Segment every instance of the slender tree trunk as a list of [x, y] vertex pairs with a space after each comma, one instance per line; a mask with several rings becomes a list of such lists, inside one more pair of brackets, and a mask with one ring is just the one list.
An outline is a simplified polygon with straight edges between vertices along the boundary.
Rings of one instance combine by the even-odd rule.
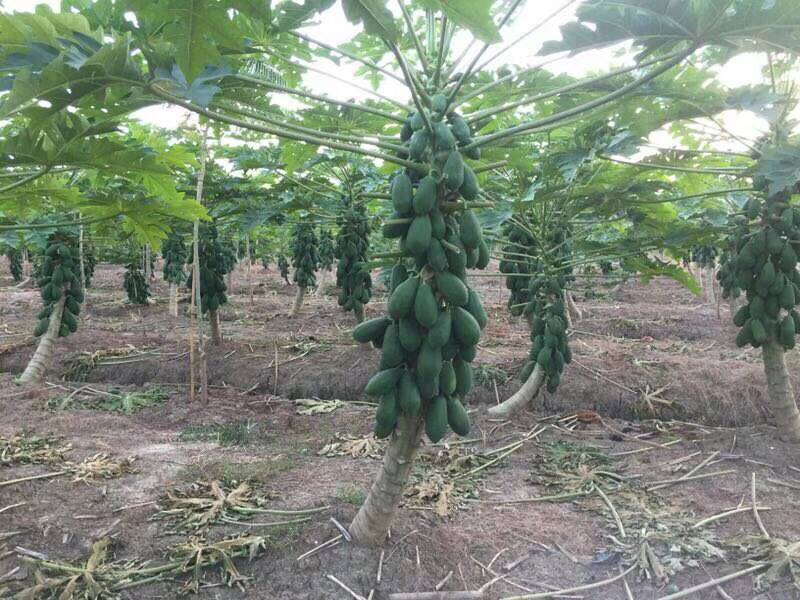
[[503, 402], [488, 409], [489, 416], [507, 418], [512, 416], [531, 403], [540, 390], [545, 380], [546, 372], [537, 364], [527, 379], [522, 385], [517, 392]]
[[[189, 330], [190, 356], [190, 400], [195, 402], [197, 389], [199, 384], [202, 402], [208, 402], [208, 392], [207, 369], [202, 319], [202, 315], [200, 311], [201, 301], [200, 289], [201, 287], [199, 261], [199, 220], [195, 219], [193, 227], [193, 234], [192, 295], [190, 309], [190, 326]], [[207, 129], [203, 129], [200, 143], [200, 166], [197, 179], [196, 190], [196, 202], [202, 205], [204, 179], [206, 171], [206, 160], [207, 148], [206, 141]]]
[[364, 307], [363, 305], [358, 308], [354, 310], [354, 312], [357, 322], [359, 323], [363, 322], [365, 317], [364, 311]]
[[291, 317], [296, 317], [299, 315], [303, 302], [306, 290], [306, 288], [302, 287], [298, 287], [298, 288], [293, 305]]
[[[81, 288], [85, 290], [86, 289], [85, 274], [84, 241], [84, 228], [82, 223], [79, 227], [79, 280]], [[78, 217], [80, 220], [81, 216], [79, 212]]]
[[398, 423], [390, 444], [385, 453], [382, 465], [368, 495], [349, 528], [354, 540], [365, 545], [376, 545], [382, 543], [387, 534], [408, 479], [424, 428], [424, 420], [420, 417], [408, 417], [402, 414], [398, 419]]
[[571, 315], [572, 320], [576, 322], [582, 320], [583, 316], [582, 312], [580, 308], [577, 304], [572, 294], [568, 290], [566, 293], [566, 300], [568, 311]]
[[316, 289], [314, 293], [315, 296], [324, 296], [328, 285], [328, 281], [332, 272], [331, 269], [321, 269], [318, 273], [317, 281], [317, 285]]
[[60, 299], [53, 307], [50, 317], [48, 328], [39, 340], [38, 345], [34, 353], [19, 380], [22, 383], [39, 383], [43, 380], [46, 370], [52, 359], [53, 352], [60, 328], [62, 315], [66, 298], [62, 289], [62, 294]]
[[169, 282], [169, 314], [177, 318], [178, 312], [178, 285], [173, 282]]
[[144, 271], [145, 277], [148, 282], [155, 278], [151, 267], [151, 248], [149, 244], [146, 244], [144, 248], [145, 266]]
[[227, 274], [226, 278], [227, 280], [226, 285], [228, 294], [232, 294], [233, 292], [233, 270], [235, 269], [235, 265]]
[[249, 234], [245, 234], [246, 267], [246, 272], [249, 300], [250, 304], [254, 303], [252, 279], [252, 264], [250, 248], [250, 241]]
[[783, 347], [774, 339], [770, 339], [762, 345], [762, 358], [765, 370], [770, 407], [775, 419], [778, 430], [778, 437], [782, 440], [790, 442], [800, 442], [800, 416], [786, 366]]
[[26, 246], [23, 250], [23, 272], [25, 280], [31, 277], [32, 266], [31, 265], [29, 253]]
[[219, 315], [218, 311], [209, 311], [209, 318], [211, 335], [212, 341], [215, 346], [219, 346], [222, 341], [220, 330], [219, 319]]

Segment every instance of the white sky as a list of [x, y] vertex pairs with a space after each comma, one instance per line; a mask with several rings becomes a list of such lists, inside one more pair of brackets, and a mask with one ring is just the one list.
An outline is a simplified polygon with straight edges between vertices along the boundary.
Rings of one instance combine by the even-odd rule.
[[[495, 49], [512, 40], [561, 7], [568, 7], [533, 34], [524, 39], [491, 65], [497, 66], [504, 63], [528, 66], [543, 61], [536, 54], [542, 42], [561, 38], [557, 27], [573, 17], [575, 8], [580, 2], [573, 0], [535, 0], [526, 3], [513, 24], [502, 30], [504, 42], [489, 49], [482, 60], [492, 55]], [[361, 28], [346, 21], [339, 2], [318, 18], [319, 25], [303, 28], [303, 32], [316, 39], [335, 46], [351, 40]], [[594, 50], [560, 61], [548, 66], [549, 70], [579, 76], [589, 72], [607, 70], [611, 64], [620, 65], [623, 59], [614, 56], [614, 50]], [[761, 57], [741, 54], [719, 72], [719, 80], [726, 86], [737, 86], [760, 80]], [[303, 81], [309, 89], [319, 93], [325, 93], [337, 99], [361, 99], [370, 96], [362, 91], [317, 73], [308, 73]], [[134, 115], [144, 122], [171, 129], [184, 120], [187, 110], [165, 105], [140, 110]], [[749, 114], [729, 114], [725, 120], [726, 126], [736, 134], [751, 139], [757, 138], [765, 126]], [[32, 11], [37, 4], [47, 4], [58, 11], [60, 0], [0, 0], [3, 11]], [[405, 87], [388, 78], [378, 91], [401, 102], [409, 100]], [[332, 71], [341, 77], [354, 78], [355, 66], [337, 66], [328, 60], [321, 59], [313, 63], [315, 67]], [[453, 41], [453, 56], [457, 56], [470, 40], [468, 32], [460, 32]], [[674, 145], [670, 137], [665, 134], [655, 136], [653, 142], [662, 145]], [[297, 105], [288, 99], [279, 103], [288, 106]], [[741, 150], [741, 146], [729, 145], [727, 147]], [[398, 12], [393, 2], [389, 7]]]

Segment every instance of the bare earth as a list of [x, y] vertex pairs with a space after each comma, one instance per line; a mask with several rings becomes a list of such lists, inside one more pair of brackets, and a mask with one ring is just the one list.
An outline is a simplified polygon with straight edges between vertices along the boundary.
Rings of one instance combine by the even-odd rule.
[[[0, 266], [0, 593], [2, 599], [33, 583], [40, 562], [20, 555], [35, 553], [80, 567], [98, 538], [111, 537], [107, 561], [149, 561], [149, 567], [169, 561], [171, 547], [191, 537], [152, 517], [166, 505], [165, 493], [214, 480], [227, 492], [246, 480], [260, 508], [298, 510], [327, 507], [297, 523], [263, 526], [296, 518], [260, 513], [239, 523], [216, 522], [201, 532], [209, 543], [243, 535], [266, 537], [262, 551], [252, 561], [236, 559], [241, 583], [222, 586], [218, 567], [199, 572], [199, 598], [352, 599], [335, 578], [359, 596], [380, 599], [404, 592], [475, 590], [493, 580], [483, 596], [490, 600], [596, 584], [628, 570], [625, 579], [556, 596], [566, 598], [651, 600], [743, 570], [800, 538], [800, 449], [775, 441], [765, 405], [763, 369], [756, 351], [737, 349], [727, 307], [704, 302], [671, 281], [630, 282], [603, 299], [578, 301], [584, 314], [570, 337], [575, 358], [556, 394], [537, 397], [534, 409], [509, 422], [486, 419], [485, 406], [513, 393], [529, 341], [523, 321], [509, 316], [501, 278], [474, 279], [491, 317], [476, 362], [476, 388], [469, 407], [473, 424], [468, 444], [451, 434], [443, 443], [425, 446], [390, 537], [383, 548], [361, 548], [342, 541], [298, 561], [298, 557], [340, 533], [332, 520], [348, 525], [378, 469], [382, 445], [369, 438], [374, 411], [360, 391], [378, 363], [378, 352], [349, 340], [353, 317], [340, 311], [333, 295], [309, 298], [299, 319], [287, 317], [295, 289], [282, 283], [275, 271], [254, 267], [252, 303], [244, 267], [237, 271], [230, 305], [222, 311], [223, 346], [209, 349], [210, 398], [207, 404], [189, 402], [186, 304], [176, 320], [167, 315], [167, 287], [158, 276], [152, 306], [134, 307], [125, 302], [121, 268], [100, 265], [78, 333], [58, 342], [61, 352], [46, 385], [26, 390], [13, 383], [36, 346], [30, 333], [40, 304], [36, 289], [14, 288], [4, 264]], [[800, 599], [789, 569], [746, 574], [691, 595], [696, 598]], [[135, 473], [75, 482], [71, 473], [6, 485], [9, 480], [60, 471], [100, 452], [113, 459], [134, 458]], [[31, 436], [54, 436], [64, 458], [33, 464], [3, 456], [4, 442], [23, 432]], [[178, 598], [191, 575], [169, 576], [118, 592], [119, 598]], [[90, 408], [84, 402], [126, 397], [133, 391], [159, 400], [129, 413]], [[705, 518], [751, 504], [753, 476], [759, 516], [772, 541], [765, 545], [752, 509], [703, 523]], [[382, 310], [380, 298], [366, 308], [370, 317]], [[794, 375], [799, 363], [796, 351], [786, 358]], [[796, 549], [788, 561], [800, 570], [800, 556]], [[297, 399], [312, 399], [304, 415]]]

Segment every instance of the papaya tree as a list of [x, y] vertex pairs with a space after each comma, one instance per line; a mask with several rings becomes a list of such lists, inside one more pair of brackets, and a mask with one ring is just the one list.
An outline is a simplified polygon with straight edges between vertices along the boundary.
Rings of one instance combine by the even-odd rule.
[[129, 301], [133, 304], [145, 305], [149, 304], [151, 296], [149, 278], [145, 276], [139, 261], [132, 260], [127, 263], [123, 281], [123, 287], [125, 290]]
[[283, 279], [286, 285], [290, 285], [289, 276], [289, 272], [290, 264], [284, 253], [280, 252], [278, 255], [276, 262], [280, 273], [281, 278]]
[[316, 280], [315, 273], [319, 264], [318, 249], [318, 241], [313, 222], [303, 220], [296, 223], [292, 231], [291, 252], [292, 252], [293, 280], [297, 286], [297, 290], [290, 316], [295, 317], [299, 315], [307, 290], [314, 287]]
[[[212, 341], [215, 345], [220, 345], [222, 341], [219, 322], [219, 309], [227, 303], [225, 275], [232, 266], [230, 259], [226, 255], [223, 245], [219, 239], [217, 227], [212, 223], [201, 223], [199, 227], [198, 247], [199, 263], [199, 285], [200, 307], [202, 314], [208, 314]], [[187, 283], [188, 288], [192, 288], [194, 270], [190, 268]], [[186, 264], [194, 265], [194, 258], [190, 253]]]
[[318, 252], [319, 256], [319, 275], [315, 295], [324, 295], [326, 285], [333, 263], [336, 258], [336, 250], [333, 235], [329, 229], [320, 229]]
[[359, 322], [364, 320], [364, 306], [371, 298], [372, 283], [371, 276], [367, 267], [369, 244], [370, 226], [364, 204], [347, 195], [347, 201], [342, 203], [342, 209], [337, 218], [338, 231], [336, 243], [336, 257], [338, 258], [336, 276], [336, 284], [339, 289], [338, 302], [346, 312], [352, 310]]
[[177, 316], [178, 312], [178, 287], [186, 281], [186, 274], [184, 267], [188, 258], [188, 251], [182, 235], [174, 231], [169, 234], [162, 247], [162, 254], [164, 259], [163, 272], [164, 280], [168, 282], [169, 286], [169, 311], [171, 315]]
[[23, 275], [23, 258], [22, 251], [15, 247], [7, 246], [4, 253], [8, 261], [9, 271], [14, 281], [18, 282], [22, 281]]
[[34, 335], [39, 338], [37, 348], [20, 378], [22, 383], [39, 383], [43, 378], [49, 361], [53, 354], [56, 340], [60, 337], [66, 337], [77, 330], [80, 307], [84, 299], [84, 293], [80, 285], [80, 271], [77, 234], [64, 230], [58, 230], [48, 236], [43, 253], [40, 273], [36, 282], [41, 294], [43, 307], [37, 316], [38, 322], [34, 330]]

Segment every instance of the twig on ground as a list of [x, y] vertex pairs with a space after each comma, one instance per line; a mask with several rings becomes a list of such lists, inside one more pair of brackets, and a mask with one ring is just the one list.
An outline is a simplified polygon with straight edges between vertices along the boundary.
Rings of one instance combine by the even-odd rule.
[[334, 576], [326, 573], [326, 578], [333, 582], [347, 592], [356, 600], [365, 600], [365, 598], [359, 594], [358, 594]]
[[621, 519], [617, 511], [611, 501], [608, 497], [603, 491], [600, 486], [594, 485], [594, 489], [600, 496], [611, 512], [611, 513], [619, 531], [621, 539], [627, 538], [626, 533]]
[[755, 472], [751, 472], [751, 484], [750, 488], [753, 516], [763, 536], [768, 539], [771, 537], [765, 528], [758, 511], [756, 496], [756, 476]]
[[321, 550], [332, 546], [336, 544], [344, 537], [340, 534], [316, 546], [310, 550], [303, 554], [298, 557], [295, 561], [299, 561], [312, 555]]
[[503, 600], [535, 600], [570, 594], [577, 592], [581, 592], [599, 588], [613, 583], [623, 578], [637, 567], [639, 563], [635, 563], [619, 574], [610, 578], [589, 584], [563, 589], [518, 596], [505, 597]]
[[8, 480], [0, 482], [0, 487], [3, 487], [19, 483], [36, 480], [56, 477], [67, 474], [69, 471], [60, 471], [25, 477]]
[[454, 572], [452, 569], [451, 569], [444, 578], [443, 578], [436, 584], [434, 588], [436, 591], [440, 591], [443, 586], [447, 583], [452, 576]]
[[[753, 507], [749, 505], [727, 510], [703, 519], [697, 522], [690, 527], [693, 529], [697, 529], [712, 522], [740, 513], [752, 511]], [[759, 506], [757, 510], [771, 510], [771, 507]]]
[[330, 520], [334, 525], [342, 534], [347, 542], [351, 542], [352, 538], [348, 530], [338, 521], [334, 517], [330, 517]]
[[680, 591], [657, 599], [658, 600], [675, 600], [689, 596], [695, 593], [721, 584], [739, 577], [765, 569], [770, 565], [763, 563], [711, 580], [705, 583], [690, 587]]
[[[664, 480], [652, 482], [656, 487], [655, 489], [659, 489], [670, 485], [708, 478], [725, 475], [736, 474], [737, 470], [732, 469], [728, 470], [718, 471], [695, 475], [676, 479]], [[654, 487], [649, 487], [646, 491], [653, 491]]]

